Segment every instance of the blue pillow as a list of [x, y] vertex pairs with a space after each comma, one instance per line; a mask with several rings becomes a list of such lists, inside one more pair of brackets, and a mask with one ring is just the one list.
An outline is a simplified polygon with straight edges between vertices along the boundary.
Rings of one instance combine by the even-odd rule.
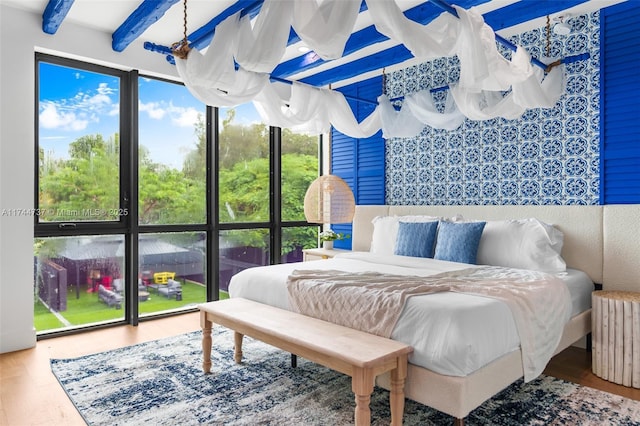
[[445, 222], [441, 221], [438, 227], [437, 238], [434, 258], [436, 259], [471, 264], [476, 264], [477, 253], [480, 240], [486, 222], [467, 222], [461, 223]]
[[398, 255], [429, 258], [433, 257], [434, 246], [438, 224], [437, 220], [432, 222], [399, 222], [399, 225], [394, 254]]

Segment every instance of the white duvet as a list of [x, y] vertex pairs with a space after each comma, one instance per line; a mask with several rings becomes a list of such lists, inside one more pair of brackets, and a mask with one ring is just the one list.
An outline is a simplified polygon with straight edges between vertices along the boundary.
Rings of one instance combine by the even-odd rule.
[[[465, 376], [506, 354], [519, 348], [520, 341], [515, 323], [509, 307], [502, 301], [487, 297], [449, 292], [410, 297], [392, 333], [391, 338], [411, 345], [415, 349], [408, 362], [444, 375]], [[250, 268], [240, 272], [230, 279], [229, 292], [231, 297], [241, 297], [289, 310], [287, 287], [287, 277], [295, 270], [338, 270], [354, 272], [365, 272], [370, 271], [390, 274], [422, 276], [468, 268], [472, 265], [429, 259], [400, 256], [378, 255], [366, 252], [352, 252], [339, 255], [332, 259], [300, 263], [292, 263]], [[593, 284], [583, 272], [576, 271], [560, 275], [571, 294], [572, 305], [570, 309], [573, 315], [588, 308]]]

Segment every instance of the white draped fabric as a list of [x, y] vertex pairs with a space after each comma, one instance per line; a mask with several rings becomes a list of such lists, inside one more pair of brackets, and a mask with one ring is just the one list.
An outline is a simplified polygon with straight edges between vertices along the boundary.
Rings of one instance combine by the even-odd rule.
[[359, 12], [361, 0], [325, 0], [318, 4], [317, 0], [295, 1], [292, 25], [295, 31], [310, 49], [324, 59], [336, 59], [341, 57], [346, 43], [351, 33]]
[[263, 121], [272, 125], [304, 133], [315, 134], [325, 133], [331, 130], [327, 112], [323, 103], [322, 89], [309, 87], [295, 82], [290, 86], [283, 83], [267, 84], [262, 91], [254, 100], [254, 104]]
[[357, 122], [344, 96], [339, 92], [327, 89], [315, 88], [295, 82], [290, 86], [280, 83], [268, 84], [256, 98], [254, 104], [264, 122], [278, 127], [289, 128], [295, 131], [312, 134], [328, 133], [332, 124], [339, 131], [350, 136], [358, 138], [366, 138], [374, 135], [381, 127], [378, 109], [374, 110], [361, 124]]
[[447, 94], [444, 107], [444, 111], [440, 113], [434, 104], [431, 92], [427, 90], [420, 91], [405, 97], [404, 102], [408, 107], [415, 117], [425, 124], [438, 129], [453, 130], [459, 127], [465, 119], [465, 117], [455, 104], [454, 99], [450, 91]]
[[384, 138], [399, 137], [414, 137], [418, 135], [426, 125], [415, 117], [405, 102], [399, 111], [396, 111], [386, 95], [381, 95], [378, 99], [379, 109], [381, 118], [382, 128]]
[[458, 107], [465, 116], [473, 120], [487, 120], [497, 117], [508, 119], [516, 119], [522, 116], [528, 107], [545, 107], [550, 108], [554, 106], [564, 91], [564, 67], [555, 67], [547, 75], [542, 82], [540, 82], [542, 71], [535, 73], [528, 79], [523, 82], [514, 84], [511, 92], [504, 96], [498, 91], [483, 91], [479, 92], [466, 90], [458, 85], [451, 85], [451, 92]]
[[382, 0], [366, 0], [369, 12], [377, 30], [391, 39], [401, 42], [417, 58], [428, 60], [453, 55], [460, 24], [459, 20], [447, 13], [442, 14], [428, 25], [424, 26], [405, 17], [401, 10], [394, 1]]
[[564, 69], [564, 65], [555, 67], [545, 76], [541, 69], [535, 69], [534, 74], [524, 81], [519, 83], [514, 84], [512, 89], [515, 103], [525, 108], [553, 108], [565, 90], [566, 84]]
[[270, 73], [280, 61], [285, 52], [289, 36], [294, 4], [299, 3], [292, 0], [266, 0], [252, 27], [249, 15], [242, 17], [237, 28], [237, 41], [234, 53], [236, 62], [244, 69], [263, 73]]
[[512, 56], [512, 60], [508, 61], [497, 49], [494, 32], [484, 21], [481, 15], [474, 8], [469, 11], [454, 5], [460, 19], [460, 30], [456, 47], [456, 53], [460, 61], [460, 77], [458, 85], [468, 90], [480, 90], [503, 91], [509, 90], [512, 84], [523, 81], [533, 74], [533, 70], [528, 53], [521, 47]]
[[217, 25], [214, 36], [204, 55], [195, 49], [190, 51], [187, 59], [176, 59], [177, 70], [188, 88], [195, 97], [208, 105], [230, 107], [253, 100], [265, 124], [313, 134], [326, 133], [332, 126], [350, 137], [368, 138], [382, 128], [384, 138], [417, 136], [425, 126], [449, 130], [457, 128], [464, 119], [485, 120], [497, 117], [513, 119], [522, 115], [527, 108], [553, 107], [564, 90], [564, 75], [562, 67], [556, 67], [547, 76], [532, 66], [527, 52], [519, 47], [508, 61], [497, 49], [494, 33], [474, 7], [468, 11], [455, 5], [459, 20], [445, 12], [425, 27], [407, 18], [393, 0], [366, 0], [369, 12], [378, 31], [392, 39], [403, 44], [418, 58], [426, 60], [457, 55], [460, 61], [460, 81], [451, 87], [443, 113], [437, 111], [430, 92], [424, 91], [407, 95], [400, 110], [396, 111], [385, 95], [378, 98], [378, 106], [371, 115], [359, 124], [341, 92], [294, 83], [289, 87], [281, 83], [270, 83], [269, 75], [282, 58], [292, 26], [306, 44], [324, 59], [339, 58], [351, 33], [360, 8], [360, 0], [266, 0], [253, 25], [247, 16], [241, 18], [239, 12]]
[[415, 137], [427, 126], [440, 129], [453, 130], [459, 127], [466, 118], [457, 107], [451, 93], [447, 95], [443, 113], [439, 112], [433, 100], [430, 90], [422, 90], [405, 97], [401, 110], [397, 112], [385, 94], [378, 98], [380, 116], [382, 124], [383, 137], [387, 138], [394, 137]]
[[215, 34], [207, 50], [203, 56], [196, 48], [191, 50], [186, 60], [176, 59], [176, 67], [186, 86], [195, 97], [206, 104], [214, 106], [233, 106], [251, 101], [262, 89], [269, 79], [268, 74], [251, 72], [241, 68], [235, 69], [233, 52], [236, 47], [236, 37], [240, 25], [239, 13], [228, 18], [217, 26]]

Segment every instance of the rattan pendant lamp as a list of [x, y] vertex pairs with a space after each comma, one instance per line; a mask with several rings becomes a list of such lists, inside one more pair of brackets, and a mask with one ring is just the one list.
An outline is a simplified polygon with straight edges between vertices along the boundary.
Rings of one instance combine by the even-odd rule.
[[335, 175], [330, 174], [320, 176], [311, 183], [305, 195], [304, 202], [304, 212], [307, 221], [311, 223], [326, 224], [349, 223], [352, 221], [355, 211], [355, 202], [353, 194], [347, 183], [341, 178]]
[[[352, 190], [344, 180], [338, 176], [330, 174], [320, 176], [311, 183], [305, 195], [304, 202], [304, 211], [306, 220], [311, 223], [326, 224], [330, 224], [351, 223], [355, 212], [355, 200]], [[331, 135], [329, 135], [328, 160], [331, 165]]]

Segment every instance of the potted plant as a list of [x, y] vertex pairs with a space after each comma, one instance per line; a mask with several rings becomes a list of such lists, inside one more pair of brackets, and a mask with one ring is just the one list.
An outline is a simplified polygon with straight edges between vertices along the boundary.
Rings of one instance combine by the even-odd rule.
[[319, 236], [324, 248], [327, 249], [333, 249], [333, 241], [345, 239], [350, 237], [350, 235], [346, 235], [342, 233], [337, 233], [330, 229], [320, 232]]

